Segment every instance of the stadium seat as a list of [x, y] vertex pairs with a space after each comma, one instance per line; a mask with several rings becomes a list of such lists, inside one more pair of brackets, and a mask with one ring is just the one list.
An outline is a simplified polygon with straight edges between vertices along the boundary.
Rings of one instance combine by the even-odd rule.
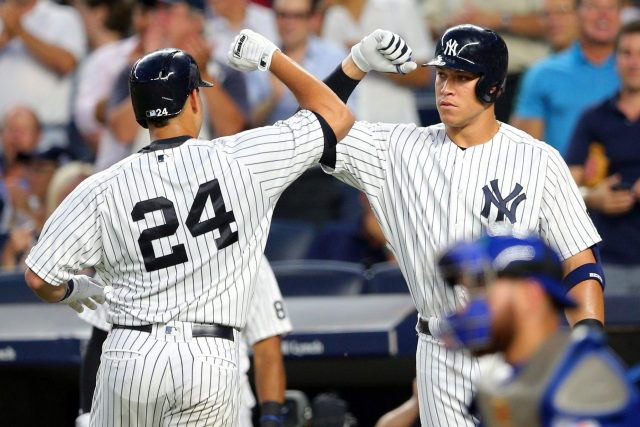
[[270, 261], [274, 261], [300, 259], [304, 257], [313, 239], [315, 232], [314, 226], [306, 222], [289, 220], [280, 220], [272, 222], [265, 250], [265, 254]]
[[41, 302], [41, 301], [26, 284], [24, 272], [0, 272], [0, 303], [24, 303]]
[[283, 296], [316, 296], [339, 295], [356, 295], [362, 292], [365, 280], [364, 267], [359, 264], [336, 261], [314, 260], [293, 260], [287, 261], [271, 262]]
[[397, 264], [393, 262], [385, 262], [383, 263], [374, 264], [367, 272], [367, 280], [364, 293], [409, 293], [409, 291], [405, 280]]

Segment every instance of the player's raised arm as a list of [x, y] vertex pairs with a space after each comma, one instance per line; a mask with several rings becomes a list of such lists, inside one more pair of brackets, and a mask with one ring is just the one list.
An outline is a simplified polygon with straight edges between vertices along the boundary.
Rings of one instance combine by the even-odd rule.
[[339, 98], [324, 84], [293, 61], [279, 50], [272, 42], [261, 35], [250, 30], [244, 29], [237, 35], [228, 53], [229, 64], [236, 69], [244, 71], [269, 70], [289, 88], [302, 108], [312, 111], [323, 118], [334, 132], [338, 140], [346, 135], [354, 122], [354, 116]]

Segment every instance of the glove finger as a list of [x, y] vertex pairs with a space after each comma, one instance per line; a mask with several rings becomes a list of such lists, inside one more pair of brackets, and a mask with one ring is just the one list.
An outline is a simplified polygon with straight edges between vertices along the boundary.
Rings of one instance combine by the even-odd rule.
[[377, 47], [379, 52], [388, 57], [390, 56], [395, 57], [393, 54], [398, 48], [402, 39], [398, 35], [393, 33], [389, 33], [387, 38], [386, 36], [380, 43], [379, 42]]
[[396, 50], [390, 54], [385, 54], [383, 51], [383, 55], [389, 60], [395, 64], [397, 64], [408, 61], [410, 59], [412, 52], [411, 48], [408, 46], [404, 40], [400, 38], [399, 41], [398, 46]]
[[393, 33], [389, 31], [380, 29], [376, 29], [372, 34], [373, 38], [380, 44], [382, 42], [386, 39], [388, 44], [388, 38], [392, 37]]
[[83, 306], [77, 302], [73, 302], [68, 304], [72, 309], [79, 313], [83, 312], [84, 310]]
[[395, 34], [392, 32], [388, 31], [380, 30], [381, 31], [380, 35], [383, 36], [378, 40], [379, 39], [375, 39], [379, 42], [377, 43], [376, 48], [381, 52], [386, 49], [388, 49], [392, 47], [394, 42], [395, 42]]
[[89, 277], [89, 281], [93, 284], [102, 288], [104, 287], [104, 283], [103, 283], [95, 278], [96, 277]]
[[386, 58], [388, 59], [395, 65], [402, 64], [402, 63], [411, 61], [412, 51], [407, 45], [407, 48], [402, 55], [397, 58], [392, 60], [390, 58]]
[[104, 303], [106, 299], [104, 295], [96, 295], [91, 298], [98, 304], [102, 304]]
[[82, 304], [88, 308], [92, 310], [94, 310], [98, 307], [97, 306], [91, 298], [86, 298], [82, 300], [81, 299]]
[[413, 62], [414, 61], [410, 61], [396, 66], [397, 71], [401, 74], [406, 74], [411, 72], [417, 69], [417, 63]]

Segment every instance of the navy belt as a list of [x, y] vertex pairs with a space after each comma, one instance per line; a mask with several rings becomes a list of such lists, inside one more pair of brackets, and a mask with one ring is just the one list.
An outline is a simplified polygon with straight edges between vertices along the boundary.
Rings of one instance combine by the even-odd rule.
[[[213, 324], [202, 324], [194, 323], [192, 326], [192, 337], [210, 337], [228, 339], [226, 340], [234, 341], [234, 328], [225, 325]], [[153, 328], [152, 324], [135, 326], [121, 325], [114, 324], [111, 329], [126, 329], [149, 333], [151, 333]]]
[[420, 317], [418, 321], [418, 329], [420, 333], [427, 335], [432, 335], [429, 328], [429, 321]]

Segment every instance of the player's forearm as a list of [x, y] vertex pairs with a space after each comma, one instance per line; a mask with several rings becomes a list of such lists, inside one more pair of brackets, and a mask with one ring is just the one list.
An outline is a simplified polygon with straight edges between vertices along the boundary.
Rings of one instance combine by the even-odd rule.
[[400, 86], [413, 88], [420, 87], [425, 87], [429, 82], [431, 75], [432, 67], [419, 67], [414, 71], [410, 73], [406, 74], [382, 73], [382, 75]]
[[594, 280], [587, 280], [575, 286], [569, 291], [569, 295], [578, 302], [578, 308], [566, 311], [567, 320], [571, 326], [584, 319], [595, 319], [604, 324], [605, 319], [604, 308], [604, 298], [602, 288], [600, 284]]
[[55, 286], [48, 283], [42, 279], [30, 269], [27, 269], [25, 273], [25, 279], [28, 286], [38, 297], [46, 302], [52, 303], [59, 302], [65, 295], [67, 288], [66, 286]]
[[34, 36], [21, 27], [17, 34], [22, 40], [30, 53], [46, 66], [52, 69], [59, 74], [64, 75], [72, 72], [76, 68], [77, 62], [75, 57], [68, 51], [58, 46], [46, 42]]
[[324, 118], [333, 130], [338, 140], [345, 137], [354, 122], [354, 116], [345, 105], [325, 84], [318, 80], [281, 52], [277, 51], [273, 56], [270, 68], [271, 72], [279, 78], [292, 92], [302, 108], [316, 112]]
[[286, 386], [286, 376], [281, 349], [281, 341], [280, 337], [272, 337], [257, 343], [253, 346], [254, 354], [254, 370], [256, 389], [258, 400], [261, 403], [269, 401], [283, 403]]

